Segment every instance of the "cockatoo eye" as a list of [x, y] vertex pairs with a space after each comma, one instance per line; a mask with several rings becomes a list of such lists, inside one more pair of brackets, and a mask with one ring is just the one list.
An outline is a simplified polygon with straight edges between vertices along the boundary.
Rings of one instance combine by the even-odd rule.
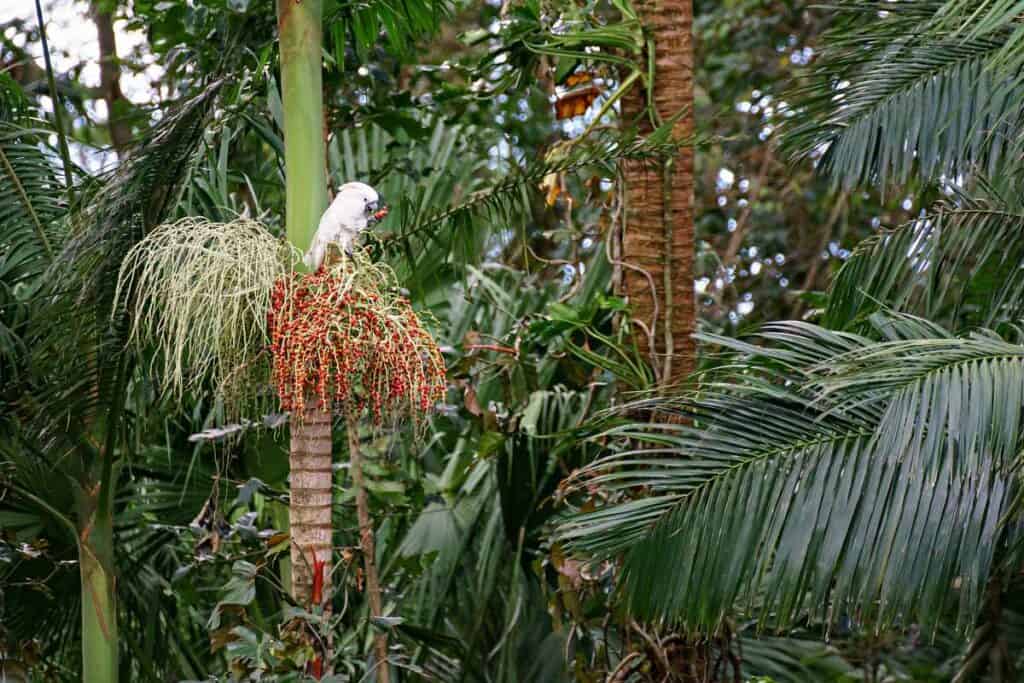
[[378, 208], [378, 202], [374, 201], [366, 202], [366, 206], [365, 210], [368, 215], [376, 212]]

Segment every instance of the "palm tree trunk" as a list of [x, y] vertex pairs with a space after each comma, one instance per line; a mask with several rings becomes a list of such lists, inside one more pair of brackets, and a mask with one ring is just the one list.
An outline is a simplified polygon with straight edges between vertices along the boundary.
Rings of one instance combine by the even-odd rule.
[[289, 512], [292, 597], [301, 605], [312, 604], [314, 582], [317, 573], [322, 584], [321, 596], [324, 603], [329, 604], [331, 581], [332, 535], [332, 417], [330, 412], [323, 410], [319, 401], [310, 399], [302, 415], [294, 419], [291, 425], [290, 464], [290, 507]]
[[119, 157], [123, 156], [131, 140], [131, 128], [125, 117], [129, 102], [122, 92], [120, 85], [120, 73], [121, 69], [118, 58], [112, 11], [108, 4], [94, 1], [91, 10], [97, 32], [100, 56], [100, 74], [102, 96], [107, 106], [108, 125], [112, 145]]
[[[696, 328], [696, 318], [693, 276], [695, 237], [693, 208], [694, 180], [692, 147], [687, 146], [666, 164], [630, 160], [622, 163], [624, 218], [617, 258], [623, 263], [617, 281], [620, 292], [630, 298], [634, 318], [649, 330], [654, 351], [653, 362], [662, 387], [683, 380], [695, 368], [696, 348], [692, 335]], [[684, 112], [675, 125], [675, 135], [681, 139], [693, 134], [693, 0], [639, 0], [636, 8], [654, 40], [654, 60], [653, 109], [657, 115], [654, 119], [663, 121]], [[653, 127], [644, 88], [638, 84], [623, 99], [623, 116], [625, 125], [638, 125], [642, 133], [650, 132]]]
[[[300, 3], [289, 0], [279, 0], [278, 9], [286, 175], [286, 224], [288, 240], [299, 250], [305, 251], [311, 242], [320, 215], [326, 206], [326, 178], [324, 160], [321, 46], [322, 42], [322, 17], [321, 0], [305, 0]], [[310, 396], [303, 414], [292, 419], [290, 457], [291, 479], [290, 527], [291, 545], [291, 591], [298, 604], [308, 605], [312, 597], [314, 570], [321, 572], [325, 582], [323, 600], [330, 604], [332, 475], [331, 418], [329, 408]]]
[[286, 182], [286, 227], [288, 240], [303, 252], [309, 247], [321, 216], [327, 204], [324, 138], [322, 134], [323, 118], [322, 61], [322, 17], [321, 0], [278, 0], [278, 19], [281, 61], [281, 94], [283, 103]]
[[[281, 96], [283, 101], [286, 184], [286, 229], [289, 242], [300, 251], [305, 251], [311, 243], [319, 218], [327, 204], [324, 136], [322, 132], [323, 118], [322, 69], [322, 0], [278, 0], [278, 20], [281, 67]], [[302, 415], [292, 415], [290, 454], [290, 499], [289, 518], [292, 597], [301, 605], [322, 607], [325, 614], [330, 612], [332, 567], [332, 416], [330, 406], [309, 395]], [[320, 648], [314, 675], [331, 672], [331, 640], [329, 635]]]
[[82, 642], [83, 672], [82, 679], [84, 683], [116, 683], [118, 676], [118, 630], [116, 606], [116, 588], [114, 568], [113, 522], [110, 504], [99, 504], [98, 485], [86, 490], [91, 491], [81, 503], [79, 538], [79, 559], [81, 582]]

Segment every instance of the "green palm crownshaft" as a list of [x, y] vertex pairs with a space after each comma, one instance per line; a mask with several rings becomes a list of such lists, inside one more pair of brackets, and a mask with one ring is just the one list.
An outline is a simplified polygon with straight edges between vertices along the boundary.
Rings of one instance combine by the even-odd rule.
[[304, 252], [310, 245], [321, 215], [327, 205], [323, 106], [322, 97], [322, 15], [321, 0], [279, 0], [278, 7], [282, 97], [284, 114], [285, 167], [286, 171], [286, 227], [288, 242]]

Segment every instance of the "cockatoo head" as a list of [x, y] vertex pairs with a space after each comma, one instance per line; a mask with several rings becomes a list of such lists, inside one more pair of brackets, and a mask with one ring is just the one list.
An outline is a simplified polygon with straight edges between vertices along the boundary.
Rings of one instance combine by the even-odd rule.
[[330, 212], [334, 214], [334, 219], [338, 221], [346, 232], [358, 232], [377, 222], [387, 214], [387, 208], [383, 203], [377, 191], [367, 184], [359, 182], [350, 182], [341, 186], [330, 208]]

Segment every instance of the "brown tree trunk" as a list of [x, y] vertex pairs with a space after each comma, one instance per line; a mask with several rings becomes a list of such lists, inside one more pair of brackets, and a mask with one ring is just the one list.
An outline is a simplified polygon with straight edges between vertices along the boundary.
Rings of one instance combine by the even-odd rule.
[[93, 1], [92, 14], [97, 30], [99, 46], [101, 91], [108, 110], [108, 124], [112, 145], [120, 158], [131, 141], [131, 129], [126, 119], [128, 101], [120, 89], [120, 64], [118, 59], [114, 29], [112, 11], [104, 8], [103, 3]]
[[[375, 543], [373, 522], [369, 512], [368, 500], [363, 478], [358, 419], [355, 415], [348, 415], [347, 427], [351, 474], [354, 487], [360, 533], [360, 548], [363, 556], [367, 594], [372, 617], [379, 617], [383, 614], [381, 598], [381, 590], [375, 560]], [[387, 659], [388, 655], [387, 636], [379, 631], [374, 637], [375, 646], [378, 662], [377, 677], [378, 683], [389, 683], [390, 677]]]
[[[687, 145], [667, 164], [629, 160], [622, 163], [624, 218], [617, 257], [623, 263], [617, 281], [620, 292], [628, 297], [633, 309], [633, 317], [651, 334], [654, 352], [652, 360], [661, 385], [666, 386], [683, 380], [695, 368], [696, 346], [692, 336], [696, 328], [696, 316], [693, 277], [695, 239], [693, 203], [694, 187], [693, 149]], [[693, 132], [693, 0], [638, 0], [637, 9], [655, 44], [653, 106], [662, 122], [684, 112], [676, 122], [674, 133], [679, 138], [689, 138]], [[639, 83], [623, 99], [624, 125], [638, 125], [641, 134], [654, 130], [644, 89]]]
[[313, 596], [314, 574], [317, 567], [322, 567], [323, 581], [322, 602], [325, 608], [330, 605], [332, 556], [332, 414], [322, 409], [319, 399], [309, 398], [302, 416], [294, 416], [291, 425], [290, 461], [291, 483], [290, 503], [291, 555], [291, 594], [300, 605], [310, 605]]

